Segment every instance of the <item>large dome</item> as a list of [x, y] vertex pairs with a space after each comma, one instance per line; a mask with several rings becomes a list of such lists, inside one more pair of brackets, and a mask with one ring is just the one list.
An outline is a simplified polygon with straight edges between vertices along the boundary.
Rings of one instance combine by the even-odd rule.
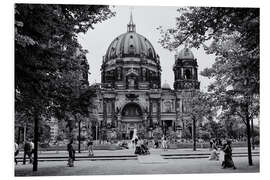
[[157, 55], [152, 45], [148, 39], [141, 35], [133, 31], [131, 31], [123, 34], [115, 38], [110, 45], [106, 53], [105, 57], [105, 61], [107, 61], [111, 59], [127, 57], [144, 57], [148, 59], [151, 59], [155, 61], [157, 59]]
[[107, 86], [113, 88], [120, 90], [127, 89], [137, 89], [144, 90], [152, 88], [153, 89], [161, 88], [161, 68], [159, 58], [149, 40], [140, 34], [136, 33], [136, 27], [133, 21], [132, 15], [131, 13], [130, 20], [127, 26], [127, 32], [120, 35], [113, 40], [109, 46], [108, 49], [103, 57], [103, 62], [101, 68], [101, 72], [102, 83]]
[[133, 21], [132, 15], [131, 15], [129, 24], [127, 26], [127, 32], [123, 34], [120, 35], [113, 40], [109, 46], [104, 57], [104, 63], [108, 62], [110, 60], [120, 58], [131, 57], [135, 57], [147, 59], [152, 60], [158, 63], [159, 56], [156, 53], [152, 45], [149, 40], [145, 37], [137, 33], [136, 32], [136, 27]]

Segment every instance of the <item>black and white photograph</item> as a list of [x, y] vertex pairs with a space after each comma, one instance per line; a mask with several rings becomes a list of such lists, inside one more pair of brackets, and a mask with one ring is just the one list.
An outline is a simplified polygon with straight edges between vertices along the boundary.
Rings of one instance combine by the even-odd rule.
[[77, 4], [61, 3], [56, 1], [55, 4], [35, 3], [13, 3], [14, 32], [13, 36], [14, 48], [14, 107], [14, 138], [12, 142], [14, 146], [13, 167], [14, 177], [53, 176], [136, 175], [152, 175], [177, 174], [180, 179], [182, 174], [260, 173], [260, 7], [198, 6], [131, 5], [97, 4]]

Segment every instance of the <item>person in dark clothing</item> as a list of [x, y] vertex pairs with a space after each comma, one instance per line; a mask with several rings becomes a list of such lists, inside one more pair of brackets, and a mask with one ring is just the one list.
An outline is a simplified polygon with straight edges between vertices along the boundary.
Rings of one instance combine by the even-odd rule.
[[26, 164], [26, 157], [27, 155], [30, 161], [31, 164], [32, 162], [32, 150], [31, 145], [29, 141], [26, 141], [24, 144], [24, 151], [23, 164]]
[[209, 143], [210, 143], [210, 145], [209, 149], [212, 150], [213, 140], [212, 138]]
[[138, 141], [137, 137], [134, 141], [135, 142], [135, 146], [137, 146]]
[[236, 168], [232, 159], [232, 154], [231, 141], [229, 140], [228, 139], [226, 144], [224, 144], [223, 149], [225, 155], [224, 156], [224, 160], [222, 164], [222, 168], [230, 168], [232, 167], [233, 169], [237, 169]]
[[159, 144], [158, 140], [155, 140], [154, 142], [154, 146], [155, 148], [159, 148]]
[[93, 141], [92, 137], [89, 137], [87, 143], [88, 148], [89, 156], [92, 157], [94, 156], [93, 149]]
[[149, 142], [145, 141], [141, 144], [142, 154], [145, 155], [150, 154], [148, 147], [148, 143]]
[[74, 166], [75, 156], [75, 151], [72, 145], [73, 144], [73, 140], [71, 140], [69, 144], [67, 146], [67, 150], [69, 154], [68, 165], [69, 167], [73, 167]]

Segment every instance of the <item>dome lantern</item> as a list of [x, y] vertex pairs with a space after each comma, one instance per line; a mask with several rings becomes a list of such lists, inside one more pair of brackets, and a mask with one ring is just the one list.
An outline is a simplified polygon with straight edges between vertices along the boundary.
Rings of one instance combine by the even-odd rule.
[[127, 31], [130, 32], [136, 32], [136, 26], [133, 21], [132, 11], [130, 15], [130, 21], [128, 25], [127, 23]]
[[175, 57], [177, 58], [175, 59], [192, 59], [193, 60], [194, 59], [194, 55], [192, 51], [186, 46], [182, 49], [182, 50], [177, 53]]

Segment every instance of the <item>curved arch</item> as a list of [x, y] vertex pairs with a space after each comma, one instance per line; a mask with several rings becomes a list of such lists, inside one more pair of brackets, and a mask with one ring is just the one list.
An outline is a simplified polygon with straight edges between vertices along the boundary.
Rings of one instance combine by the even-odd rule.
[[191, 79], [192, 77], [192, 73], [190, 69], [185, 69], [184, 74], [185, 79]]
[[143, 111], [141, 107], [138, 103], [132, 102], [128, 102], [130, 103], [125, 104], [121, 110], [121, 116], [124, 117], [142, 117], [143, 113]]

